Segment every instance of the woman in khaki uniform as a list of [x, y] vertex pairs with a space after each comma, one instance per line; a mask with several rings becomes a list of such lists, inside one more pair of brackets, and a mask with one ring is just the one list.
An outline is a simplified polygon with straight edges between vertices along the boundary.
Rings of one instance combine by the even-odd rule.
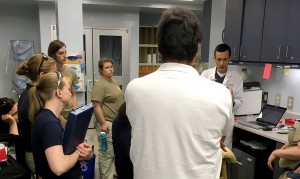
[[286, 144], [279, 149], [274, 150], [270, 155], [268, 159], [268, 163], [267, 163], [270, 169], [273, 170], [273, 166], [272, 165], [275, 160], [275, 159], [279, 158], [279, 165], [283, 172], [279, 179], [286, 179], [287, 177], [287, 172], [293, 170], [297, 163], [299, 162], [300, 158], [300, 124], [296, 124], [293, 129], [289, 132], [288, 139], [288, 144]]
[[[112, 126], [112, 121], [115, 117], [120, 107], [124, 102], [124, 96], [122, 91], [116, 81], [112, 79], [114, 72], [113, 65], [113, 61], [107, 58], [102, 58], [98, 63], [99, 72], [101, 76], [97, 83], [94, 86], [91, 93], [91, 100], [94, 107], [94, 113], [97, 120], [96, 127], [98, 135], [100, 135], [100, 132], [103, 131], [107, 133], [108, 150], [104, 152], [99, 149], [99, 167], [101, 179], [112, 179], [114, 174], [115, 174], [114, 155], [112, 141], [112, 134], [111, 130]], [[101, 144], [101, 139], [99, 136], [99, 144]]]

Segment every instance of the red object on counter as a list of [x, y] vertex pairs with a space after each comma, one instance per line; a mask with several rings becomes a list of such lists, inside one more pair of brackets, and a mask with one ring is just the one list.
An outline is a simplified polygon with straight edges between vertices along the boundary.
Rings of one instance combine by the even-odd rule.
[[288, 118], [284, 119], [285, 121], [285, 125], [288, 125], [293, 126], [295, 123], [295, 119], [293, 118]]

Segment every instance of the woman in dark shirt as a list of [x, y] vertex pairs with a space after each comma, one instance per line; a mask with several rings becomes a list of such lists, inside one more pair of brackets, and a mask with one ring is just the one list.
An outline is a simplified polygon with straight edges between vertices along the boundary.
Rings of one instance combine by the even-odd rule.
[[126, 103], [123, 103], [120, 107], [117, 117], [113, 120], [112, 129], [113, 146], [114, 150], [115, 158], [115, 164], [116, 168], [117, 176], [118, 179], [133, 179], [133, 167], [129, 154], [131, 142], [131, 126], [127, 117], [126, 112]]
[[13, 99], [4, 97], [5, 98], [0, 98], [0, 111], [2, 121], [1, 119], [0, 123], [0, 134], [10, 134], [19, 135], [18, 130], [17, 124], [18, 120], [18, 113], [17, 106], [14, 100]]
[[59, 114], [63, 108], [71, 102], [71, 97], [70, 86], [66, 78], [65, 78], [58, 72], [54, 73], [50, 72], [41, 77], [37, 85], [32, 87], [29, 91], [29, 98], [30, 104], [29, 119], [33, 119], [32, 124], [31, 142], [36, 170], [37, 175], [45, 179], [53, 179], [57, 178], [72, 179], [77, 179], [81, 178], [81, 170], [78, 161], [81, 160], [88, 160], [92, 158], [92, 145], [85, 142], [78, 145], [73, 153], [69, 155], [65, 155], [63, 151], [63, 142], [62, 138], [63, 134], [63, 128], [60, 121], [63, 117]]

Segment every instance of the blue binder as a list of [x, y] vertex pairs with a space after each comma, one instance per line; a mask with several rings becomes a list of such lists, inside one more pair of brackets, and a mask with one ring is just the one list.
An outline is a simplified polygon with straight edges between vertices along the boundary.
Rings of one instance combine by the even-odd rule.
[[92, 103], [79, 107], [71, 112], [68, 117], [68, 118], [65, 129], [63, 139], [63, 146], [64, 154], [68, 155], [69, 154], [73, 153], [78, 145], [84, 141], [87, 130], [93, 113], [93, 107]]

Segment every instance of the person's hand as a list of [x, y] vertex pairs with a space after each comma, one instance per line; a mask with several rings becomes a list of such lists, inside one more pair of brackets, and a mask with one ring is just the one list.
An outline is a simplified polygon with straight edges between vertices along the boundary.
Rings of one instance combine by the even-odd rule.
[[298, 167], [295, 171], [294, 169], [294, 173], [300, 173], [300, 167]]
[[289, 144], [285, 144], [279, 149], [285, 149], [288, 145]]
[[233, 103], [234, 102], [234, 98], [235, 98], [233, 89], [230, 89], [231, 96], [232, 98]]
[[10, 125], [17, 123], [16, 122], [16, 120], [9, 114], [4, 114], [6, 115], [1, 115], [2, 121], [9, 124]]
[[109, 128], [106, 121], [105, 123], [101, 124], [101, 131], [108, 133], [109, 132]]
[[220, 142], [220, 146], [223, 151], [226, 152], [228, 151], [225, 149], [226, 145], [225, 145], [224, 141], [221, 140]]
[[273, 163], [277, 157], [272, 153], [274, 152], [272, 152], [269, 157], [268, 160], [267, 164], [271, 171], [272, 170], [273, 172]]
[[87, 143], [88, 142], [84, 142], [80, 144], [76, 147], [76, 153], [79, 155], [79, 159], [77, 160], [89, 160], [91, 159], [93, 154], [92, 151], [92, 145]]

